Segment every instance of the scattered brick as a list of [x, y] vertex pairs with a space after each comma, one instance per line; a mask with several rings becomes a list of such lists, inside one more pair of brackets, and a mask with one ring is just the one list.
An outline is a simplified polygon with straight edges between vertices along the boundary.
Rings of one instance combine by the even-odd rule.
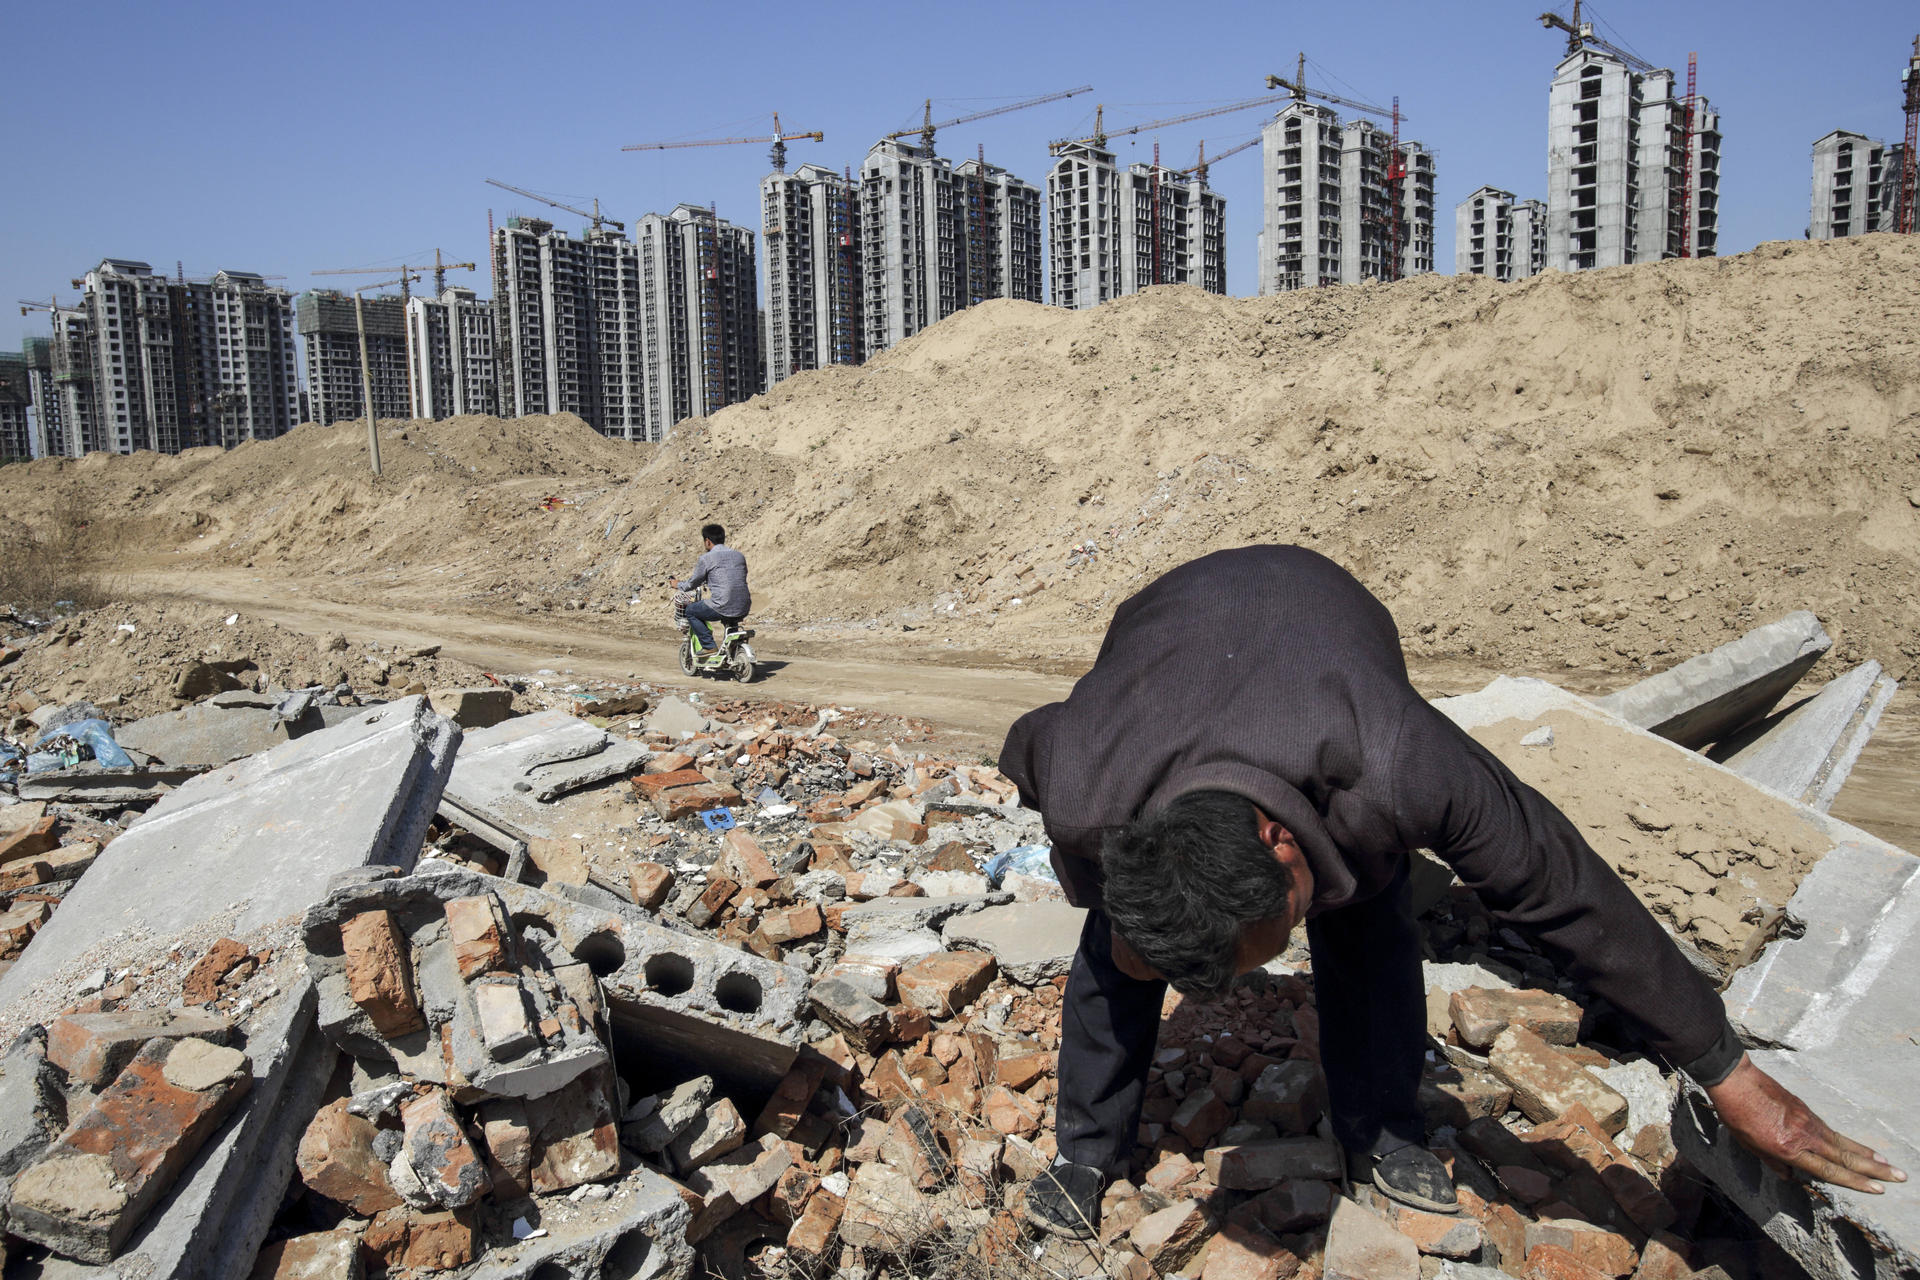
[[1568, 1046], [1576, 1044], [1582, 1013], [1577, 1003], [1554, 993], [1530, 989], [1502, 990], [1471, 988], [1452, 993], [1448, 1010], [1461, 1042], [1483, 1053], [1508, 1025], [1524, 1027], [1549, 1044]]
[[675, 885], [675, 874], [672, 868], [656, 862], [644, 861], [634, 864], [629, 871], [629, 888], [633, 903], [648, 911], [659, 911]]
[[482, 974], [508, 972], [511, 967], [508, 944], [509, 929], [500, 902], [490, 893], [452, 900], [445, 905], [444, 912], [457, 966], [462, 977], [470, 980]]
[[322, 1107], [304, 1132], [296, 1151], [296, 1167], [307, 1188], [348, 1208], [355, 1215], [368, 1217], [403, 1203], [390, 1184], [386, 1164], [372, 1151], [377, 1130], [372, 1122], [347, 1111], [350, 1099], [340, 1098]]
[[1625, 1098], [1522, 1026], [1509, 1026], [1495, 1039], [1489, 1061], [1493, 1072], [1514, 1089], [1514, 1104], [1530, 1119], [1540, 1124], [1559, 1119], [1575, 1104], [1586, 1107], [1608, 1134], [1617, 1133], [1626, 1121], [1627, 1106]]
[[896, 980], [900, 999], [938, 1018], [949, 1018], [974, 1001], [993, 979], [997, 971], [994, 958], [981, 952], [947, 951], [928, 956], [902, 970]]

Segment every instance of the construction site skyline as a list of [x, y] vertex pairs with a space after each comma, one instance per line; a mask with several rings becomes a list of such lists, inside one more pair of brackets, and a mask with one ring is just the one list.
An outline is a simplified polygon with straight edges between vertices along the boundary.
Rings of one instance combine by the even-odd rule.
[[[887, 68], [853, 100], [791, 75], [771, 56], [749, 85], [728, 74], [697, 96], [665, 97], [652, 87], [617, 111], [573, 115], [566, 126], [516, 125], [470, 169], [479, 142], [443, 111], [431, 147], [400, 148], [407, 181], [381, 193], [395, 213], [328, 220], [310, 236], [298, 230], [334, 201], [328, 193], [305, 194], [297, 217], [247, 220], [190, 219], [161, 239], [178, 215], [162, 203], [137, 228], [112, 222], [113, 201], [71, 200], [55, 220], [19, 186], [0, 198], [28, 244], [0, 265], [17, 298], [46, 296], [49, 281], [110, 253], [144, 257], [162, 272], [175, 255], [200, 274], [228, 265], [284, 274], [296, 294], [313, 265], [417, 259], [414, 242], [451, 245], [459, 257], [481, 258], [486, 214], [556, 216], [540, 206], [476, 188], [480, 174], [492, 171], [564, 200], [591, 186], [605, 206], [627, 220], [684, 203], [717, 208], [721, 218], [758, 233], [762, 225], [760, 181], [770, 170], [764, 147], [708, 147], [623, 156], [618, 148], [642, 137], [696, 139], [764, 133], [773, 113], [752, 111], [754, 101], [778, 105], [791, 135], [789, 173], [804, 164], [856, 173], [878, 137], [918, 125], [930, 94], [935, 117], [979, 112], [1070, 83], [1076, 59], [1055, 63], [1017, 56], [983, 77], [954, 66]], [[936, 150], [956, 167], [978, 158], [1043, 191], [1052, 165], [1048, 141], [1089, 134], [1101, 107], [1110, 128], [1189, 113], [1260, 91], [1266, 74], [1291, 72], [1296, 44], [1310, 55], [1309, 79], [1336, 92], [1378, 102], [1401, 99], [1404, 136], [1419, 139], [1435, 167], [1432, 260], [1444, 272], [1456, 262], [1453, 208], [1482, 185], [1530, 198], [1546, 195], [1547, 88], [1562, 53], [1556, 32], [1543, 32], [1532, 12], [1491, 13], [1468, 45], [1413, 8], [1388, 5], [1384, 11], [1423, 33], [1445, 57], [1417, 58], [1354, 40], [1351, 30], [1305, 15], [1281, 34], [1251, 8], [1232, 18], [1250, 37], [1230, 49], [1209, 43], [1206, 60], [1086, 58], [1093, 92], [943, 132]], [[1613, 3], [1598, 15], [1600, 30], [1654, 65], [1680, 71], [1690, 50], [1701, 52], [1701, 91], [1729, 121], [1719, 252], [1735, 252], [1763, 239], [1798, 237], [1807, 227], [1808, 147], [1832, 128], [1900, 138], [1898, 89], [1877, 82], [1896, 73], [1912, 34], [1893, 5], [1864, 14], [1843, 43], [1769, 37], [1765, 23], [1715, 23], [1713, 7], [1683, 18], [1649, 4]], [[1207, 176], [1226, 212], [1219, 270], [1229, 295], [1260, 292], [1258, 238], [1263, 223], [1262, 160], [1255, 152], [1224, 159]], [[1156, 144], [1167, 171], [1190, 171], [1202, 146], [1215, 158], [1257, 135], [1268, 114], [1257, 110], [1114, 139], [1116, 170], [1152, 165]], [[1790, 59], [1795, 84], [1821, 87], [1819, 114], [1781, 113], [1759, 86]], [[0, 349], [45, 329], [8, 312]], [[1452, 83], [1465, 74], [1494, 110], [1469, 110]], [[1059, 16], [1025, 14], [1022, 20], [1044, 35], [1062, 22]], [[484, 270], [461, 282], [485, 297], [493, 292]], [[55, 17], [34, 14], [27, 22], [58, 26]], [[589, 83], [578, 87], [597, 101], [605, 92]], [[1162, 54], [1185, 45], [1177, 33]]]

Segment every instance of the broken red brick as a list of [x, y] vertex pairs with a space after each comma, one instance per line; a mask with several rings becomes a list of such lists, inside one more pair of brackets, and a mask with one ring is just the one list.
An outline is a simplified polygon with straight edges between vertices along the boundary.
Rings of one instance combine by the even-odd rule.
[[805, 903], [763, 913], [759, 929], [770, 941], [782, 945], [813, 936], [823, 929], [823, 920], [819, 907], [812, 903]]
[[52, 816], [43, 816], [24, 828], [0, 838], [0, 866], [20, 859], [48, 853], [58, 847], [60, 819]]
[[249, 958], [248, 950], [239, 942], [230, 938], [222, 938], [215, 941], [190, 970], [183, 982], [182, 995], [187, 1004], [206, 1004], [218, 999], [221, 982], [233, 969]]
[[508, 972], [511, 963], [508, 949], [509, 927], [500, 903], [490, 892], [447, 901], [444, 910], [456, 964], [462, 977], [469, 980], [482, 974]]
[[302, 1181], [310, 1190], [344, 1206], [358, 1216], [368, 1217], [403, 1203], [389, 1183], [387, 1167], [372, 1150], [377, 1130], [372, 1122], [347, 1110], [350, 1099], [342, 1098], [323, 1106], [306, 1128], [297, 1149], [296, 1164]]
[[530, 1185], [535, 1192], [545, 1194], [617, 1176], [621, 1168], [615, 1100], [617, 1088], [612, 1068], [602, 1063], [556, 1091], [525, 1101], [525, 1110], [531, 1134], [533, 1157]]
[[377, 1031], [386, 1036], [398, 1036], [425, 1028], [426, 1022], [415, 995], [410, 950], [391, 913], [383, 910], [364, 911], [344, 921], [340, 929], [350, 999], [367, 1014]]
[[8, 1230], [84, 1262], [107, 1263], [151, 1210], [250, 1088], [252, 1079], [246, 1055], [237, 1050], [192, 1038], [151, 1041], [54, 1143], [14, 1179]]
[[70, 1083], [97, 1090], [107, 1086], [150, 1039], [195, 1036], [218, 1044], [231, 1040], [234, 1026], [229, 1019], [197, 1009], [75, 1013], [57, 1018], [48, 1030], [46, 1059], [66, 1072]]
[[1299, 1272], [1303, 1262], [1266, 1232], [1247, 1225], [1231, 1223], [1207, 1243], [1201, 1280], [1287, 1280]]
[[823, 1256], [836, 1237], [840, 1221], [845, 1208], [845, 1199], [826, 1189], [818, 1189], [807, 1200], [805, 1210], [789, 1231], [786, 1242], [788, 1248], [807, 1256], [817, 1258]]
[[780, 876], [752, 836], [740, 827], [727, 831], [724, 840], [725, 847], [716, 866], [720, 872], [744, 885], [765, 888], [778, 880]]
[[1566, 1249], [1550, 1244], [1535, 1247], [1529, 1251], [1520, 1274], [1523, 1280], [1615, 1280], [1611, 1274], [1588, 1266]]
[[1198, 1203], [1188, 1200], [1177, 1202], [1147, 1216], [1132, 1228], [1128, 1238], [1135, 1250], [1162, 1275], [1172, 1275], [1195, 1255], [1207, 1238], [1206, 1215]]
[[1462, 1043], [1484, 1052], [1508, 1025], [1522, 1026], [1550, 1044], [1566, 1046], [1576, 1044], [1582, 1013], [1578, 1005], [1564, 996], [1534, 989], [1502, 990], [1471, 988], [1452, 993], [1448, 1011]]
[[1003, 1087], [997, 1086], [987, 1091], [982, 1101], [982, 1113], [988, 1124], [997, 1131], [1004, 1134], [1028, 1137], [1038, 1132], [1043, 1114], [1039, 1106], [1023, 1095]]
[[483, 1159], [471, 1144], [444, 1090], [436, 1089], [402, 1103], [401, 1116], [405, 1132], [404, 1147], [405, 1155], [426, 1197], [435, 1203], [454, 1208], [468, 1206], [490, 1190], [490, 1181]]
[[706, 889], [684, 912], [686, 920], [697, 927], [709, 927], [738, 892], [739, 885], [723, 877], [716, 877], [710, 881]]
[[411, 1215], [407, 1225], [406, 1243], [400, 1261], [402, 1268], [425, 1271], [446, 1270], [471, 1262], [476, 1254], [475, 1233], [471, 1218], [466, 1211], [456, 1210]]
[[662, 864], [648, 861], [636, 863], [629, 871], [629, 887], [633, 902], [647, 911], [657, 911], [663, 905], [673, 888], [675, 881], [674, 870]]
[[995, 977], [996, 966], [992, 957], [980, 952], [948, 951], [928, 956], [903, 969], [895, 981], [902, 1001], [923, 1009], [936, 1018], [951, 1018], [978, 997]]
[[1493, 1072], [1514, 1089], [1514, 1104], [1532, 1120], [1541, 1124], [1561, 1118], [1575, 1103], [1587, 1107], [1607, 1134], [1617, 1133], [1624, 1124], [1627, 1112], [1625, 1098], [1524, 1027], [1509, 1026], [1496, 1037], [1489, 1059]]

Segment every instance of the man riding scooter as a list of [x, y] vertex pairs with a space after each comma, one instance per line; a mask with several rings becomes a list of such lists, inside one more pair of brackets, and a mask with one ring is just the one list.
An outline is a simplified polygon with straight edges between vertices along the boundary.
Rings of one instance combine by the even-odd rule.
[[682, 582], [668, 578], [668, 585], [676, 591], [694, 592], [703, 584], [708, 587], [709, 599], [689, 601], [684, 610], [692, 632], [696, 659], [704, 663], [718, 656], [718, 649], [708, 623], [719, 621], [730, 631], [738, 630], [750, 612], [751, 597], [748, 585], [746, 558], [740, 552], [725, 544], [725, 530], [720, 524], [706, 524], [702, 529], [703, 551], [692, 574]]

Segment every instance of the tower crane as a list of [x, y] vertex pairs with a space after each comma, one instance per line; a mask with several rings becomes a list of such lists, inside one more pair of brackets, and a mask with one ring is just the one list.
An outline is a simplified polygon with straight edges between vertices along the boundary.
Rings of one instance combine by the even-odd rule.
[[776, 172], [784, 172], [786, 167], [786, 142], [808, 140], [819, 142], [824, 140], [824, 134], [819, 131], [785, 133], [782, 128], [776, 111], [773, 115], [773, 132], [769, 136], [657, 142], [627, 145], [622, 147], [623, 151], [657, 150], [727, 145], [771, 143], [769, 158]]
[[1058, 155], [1068, 146], [1090, 144], [1103, 150], [1110, 138], [1126, 136], [1215, 116], [1271, 105], [1274, 100], [1270, 94], [1224, 105], [1147, 122], [1108, 132], [1104, 126], [1104, 103], [1097, 107], [1094, 134], [1084, 138], [1058, 139], [1049, 143], [1049, 154]]
[[597, 232], [603, 223], [622, 233], [626, 230], [625, 224], [618, 220], [602, 215], [597, 197], [593, 198], [593, 208], [591, 212], [540, 195], [532, 191], [505, 183], [488, 177], [487, 183], [588, 219]]
[[1257, 135], [1209, 158], [1206, 154], [1204, 140], [1199, 143], [1198, 157], [1194, 165], [1185, 170], [1174, 171], [1196, 177], [1204, 183], [1212, 165], [1257, 145], [1263, 141], [1263, 135]]
[[1920, 198], [1920, 184], [1916, 184], [1916, 175], [1920, 170], [1920, 158], [1916, 158], [1916, 148], [1920, 146], [1920, 36], [1915, 37], [1913, 54], [1908, 66], [1902, 73], [1905, 96], [1905, 135], [1901, 177], [1901, 200], [1897, 230], [1903, 233], [1913, 233], [1916, 223], [1915, 199]]
[[916, 133], [920, 135], [922, 145], [931, 153], [937, 130], [955, 126], [1061, 100], [1093, 90], [1091, 85], [1084, 85], [1072, 89], [1056, 92], [1019, 102], [970, 113], [940, 122], [931, 120], [931, 98], [925, 101], [923, 124], [918, 127], [895, 131], [884, 135], [889, 139], [898, 139]]
[[1640, 57], [1596, 36], [1591, 21], [1583, 21], [1581, 16], [1582, 0], [1573, 0], [1571, 20], [1552, 12], [1541, 13], [1539, 20], [1544, 28], [1561, 30], [1568, 35], [1567, 50], [1568, 56], [1581, 52], [1586, 46], [1592, 46], [1615, 57], [1635, 71], [1647, 74], [1656, 68]]
[[1295, 78], [1290, 81], [1281, 76], [1270, 74], [1265, 78], [1268, 89], [1283, 88], [1288, 89], [1295, 101], [1305, 101], [1309, 96], [1370, 115], [1387, 116], [1390, 109], [1336, 95], [1322, 90], [1309, 88], [1305, 80], [1305, 55], [1302, 51], [1298, 56]]
[[[428, 270], [426, 264], [410, 265], [403, 264], [397, 267], [381, 267], [317, 270], [309, 274], [316, 275], [386, 274], [398, 271], [403, 303], [410, 298], [409, 280], [420, 278], [414, 274]], [[445, 271], [460, 269], [477, 270], [477, 264], [470, 262], [444, 262], [441, 249], [435, 248], [432, 266], [435, 288], [434, 297], [438, 298], [445, 290]]]

